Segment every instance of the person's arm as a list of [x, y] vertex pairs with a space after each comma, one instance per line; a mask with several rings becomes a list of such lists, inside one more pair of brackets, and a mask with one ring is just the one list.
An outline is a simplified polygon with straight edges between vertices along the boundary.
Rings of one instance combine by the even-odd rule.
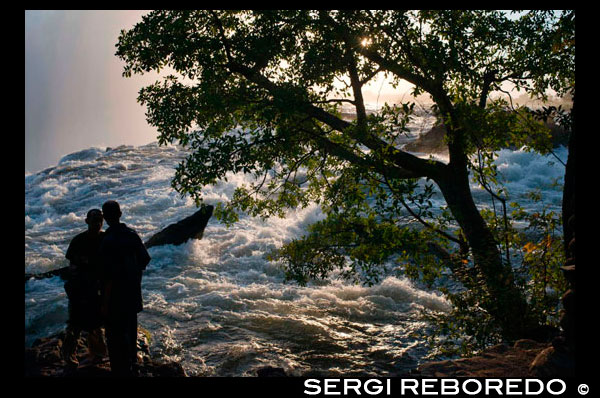
[[137, 252], [137, 256], [139, 263], [140, 268], [141, 270], [145, 270], [147, 265], [148, 265], [151, 260], [151, 258], [148, 253], [147, 250], [138, 234], [137, 236], [137, 244], [138, 248]]
[[69, 266], [67, 267], [67, 271], [64, 278], [65, 280], [64, 288], [66, 293], [69, 300], [76, 299], [79, 295], [79, 268], [80, 260], [78, 238], [76, 237], [71, 240], [71, 241], [67, 249], [65, 256], [69, 261]]
[[71, 260], [69, 263], [69, 271], [70, 275], [74, 275], [77, 271], [78, 269], [77, 265], [75, 261]]
[[72, 276], [76, 275], [78, 269], [77, 264], [80, 263], [80, 257], [76, 249], [77, 242], [77, 238], [74, 238], [70, 243], [67, 249], [65, 256], [69, 261], [69, 265], [68, 270], [69, 271], [67, 279], [71, 279]]
[[81, 265], [82, 266], [87, 266], [89, 262], [88, 256], [76, 254], [72, 254], [70, 258], [69, 269], [70, 273], [76, 274], [79, 270]]

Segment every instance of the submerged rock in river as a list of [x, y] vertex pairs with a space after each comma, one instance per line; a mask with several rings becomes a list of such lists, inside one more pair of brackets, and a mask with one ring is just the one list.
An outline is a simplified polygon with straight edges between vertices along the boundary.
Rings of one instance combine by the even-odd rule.
[[[448, 155], [448, 146], [445, 140], [446, 132], [446, 128], [442, 125], [435, 125], [429, 130], [419, 135], [416, 140], [410, 142], [403, 147], [403, 150], [411, 152], [434, 154]], [[568, 146], [569, 132], [565, 128], [557, 124], [553, 121], [548, 121], [543, 124], [549, 131], [553, 148], [557, 148], [560, 146]], [[513, 147], [512, 149], [518, 149]]]
[[203, 207], [192, 215], [168, 226], [153, 236], [145, 242], [146, 249], [155, 246], [169, 244], [179, 245], [190, 239], [201, 239], [204, 230], [213, 212], [213, 206], [209, 205]]

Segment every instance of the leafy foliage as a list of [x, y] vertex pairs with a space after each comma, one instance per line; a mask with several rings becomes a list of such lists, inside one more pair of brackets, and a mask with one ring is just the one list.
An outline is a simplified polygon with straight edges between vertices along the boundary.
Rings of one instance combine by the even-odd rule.
[[[305, 284], [313, 278], [325, 278], [337, 271], [344, 278], [370, 284], [378, 282], [383, 265], [392, 261], [411, 277], [433, 284], [447, 269], [467, 289], [461, 294], [448, 294], [459, 311], [454, 313], [456, 329], [484, 344], [498, 336], [513, 338], [527, 328], [543, 304], [536, 294], [531, 299], [533, 310], [526, 306], [523, 287], [518, 285], [510, 265], [510, 253], [517, 241], [505, 215], [502, 228], [496, 228], [497, 218], [479, 211], [471, 196], [468, 172], [501, 204], [506, 215], [506, 196], [497, 183], [493, 152], [504, 146], [524, 146], [545, 153], [551, 150], [549, 133], [533, 111], [513, 107], [511, 97], [491, 99], [490, 92], [504, 92], [506, 82], [531, 95], [545, 97], [548, 87], [560, 94], [574, 94], [574, 12], [530, 11], [511, 16], [505, 12], [485, 10], [366, 11], [284, 10], [239, 11], [177, 10], [151, 12], [130, 30], [121, 32], [116, 53], [125, 63], [124, 76], [170, 67], [178, 73], [141, 90], [138, 100], [147, 107], [147, 121], [158, 129], [160, 144], [178, 142], [191, 150], [189, 157], [178, 166], [172, 185], [176, 190], [202, 204], [202, 188], [239, 172], [254, 176], [254, 183], [237, 188], [230, 202], [218, 204], [215, 215], [226, 224], [236, 222], [240, 211], [259, 217], [285, 216], [286, 210], [318, 202], [327, 218], [311, 226], [306, 236], [289, 243], [271, 257], [285, 262], [287, 278]], [[401, 139], [414, 112], [414, 104], [386, 105], [377, 114], [367, 114], [361, 88], [383, 73], [396, 85], [405, 80], [414, 85], [413, 94], [427, 93], [434, 101], [434, 111], [446, 129], [449, 163], [418, 157], [402, 150]], [[556, 264], [555, 253], [548, 248], [540, 261], [526, 257], [531, 270]], [[448, 206], [440, 211], [432, 210], [433, 183], [440, 188]], [[342, 106], [353, 106], [357, 118], [351, 122], [341, 117]], [[532, 270], [533, 285], [544, 278]], [[502, 245], [508, 260], [500, 258]]]
[[[485, 212], [486, 219], [497, 235], [499, 241], [503, 240], [502, 235], [508, 234], [509, 249], [516, 269], [517, 283], [525, 293], [529, 303], [531, 311], [540, 324], [558, 328], [561, 308], [560, 298], [569, 287], [559, 268], [564, 264], [565, 258], [560, 231], [561, 221], [560, 214], [548, 210], [545, 206], [539, 211], [531, 213], [525, 211], [517, 202], [512, 202], [507, 231], [503, 226], [502, 217], [498, 217], [490, 210]], [[454, 291], [441, 288], [453, 305], [453, 310], [447, 314], [443, 314], [424, 311], [423, 315], [434, 327], [434, 332], [424, 336], [429, 342], [432, 349], [430, 357], [445, 357], [459, 355], [471, 355], [480, 351], [488, 346], [502, 342], [502, 334], [493, 318], [481, 305], [486, 299], [495, 300], [487, 295], [485, 287], [475, 273], [471, 273], [473, 279], [469, 289]], [[532, 192], [527, 195], [534, 202], [540, 202], [542, 198], [539, 192]], [[517, 227], [519, 223], [525, 223], [525, 226]]]

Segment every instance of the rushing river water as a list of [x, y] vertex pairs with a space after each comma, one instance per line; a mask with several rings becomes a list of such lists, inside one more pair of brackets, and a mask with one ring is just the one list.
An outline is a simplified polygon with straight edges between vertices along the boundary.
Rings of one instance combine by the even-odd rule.
[[[209, 222], [202, 240], [192, 240], [180, 246], [161, 246], [148, 249], [152, 259], [143, 277], [144, 310], [139, 317], [140, 323], [152, 333], [151, 352], [162, 359], [179, 361], [190, 376], [238, 376], [255, 375], [255, 369], [265, 366], [283, 367], [290, 374], [301, 374], [310, 370], [326, 371], [330, 374], [395, 375], [415, 367], [429, 351], [419, 333], [427, 330], [428, 325], [419, 318], [420, 310], [449, 311], [450, 305], [438, 292], [422, 290], [393, 270], [377, 286], [365, 287], [334, 280], [310, 284], [306, 288], [285, 282], [280, 264], [267, 261], [264, 254], [305, 233], [307, 225], [324, 217], [317, 205], [305, 208], [289, 211], [285, 219], [273, 218], [266, 220], [244, 217], [229, 229], [213, 218]], [[91, 148], [65, 156], [56, 166], [25, 176], [25, 272], [42, 272], [66, 266], [65, 253], [70, 239], [85, 228], [85, 214], [91, 208], [99, 208], [105, 200], [114, 199], [121, 203], [124, 223], [136, 230], [144, 240], [164, 227], [193, 213], [196, 209], [190, 198], [182, 198], [169, 186], [175, 167], [187, 154], [177, 146], [160, 147], [155, 143], [139, 147]], [[551, 183], [564, 174], [564, 167], [553, 159], [520, 151], [503, 150], [497, 161], [509, 191], [517, 199], [530, 189], [542, 188], [546, 204], [560, 208], [561, 191]], [[62, 330], [67, 316], [67, 300], [61, 279], [57, 277], [25, 282], [25, 344], [30, 345], [35, 339]], [[241, 173], [205, 190], [205, 203], [212, 204], [230, 198], [236, 186], [247, 180]], [[566, 159], [566, 148], [556, 151], [561, 159]], [[477, 192], [476, 197], [484, 198], [484, 194]]]

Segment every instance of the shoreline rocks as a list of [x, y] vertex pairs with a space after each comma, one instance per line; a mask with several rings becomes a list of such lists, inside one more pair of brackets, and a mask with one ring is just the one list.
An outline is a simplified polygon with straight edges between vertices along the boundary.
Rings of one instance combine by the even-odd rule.
[[534, 377], [536, 373], [529, 367], [538, 355], [549, 347], [551, 343], [543, 343], [532, 340], [523, 339], [515, 342], [513, 346], [506, 344], [501, 344], [488, 348], [478, 355], [472, 357], [424, 363], [417, 368], [411, 375], [416, 376], [441, 378], [439, 377]]
[[[62, 331], [54, 335], [36, 340], [31, 347], [26, 347], [24, 355], [25, 359], [25, 377], [111, 377], [110, 364], [107, 357], [101, 363], [86, 364], [87, 344], [86, 345], [87, 333], [83, 332], [79, 339], [76, 352], [80, 364], [78, 368], [69, 370], [62, 358], [61, 351], [65, 333]], [[148, 337], [143, 329], [138, 328], [138, 358], [137, 369], [138, 377], [183, 377], [187, 376], [182, 366], [175, 362], [158, 362], [152, 359], [150, 355]]]
[[[458, 377], [555, 377], [557, 369], [561, 375], [568, 376], [570, 363], [565, 366], [563, 355], [557, 355], [557, 349], [551, 343], [525, 339], [516, 341], [513, 345], [501, 344], [488, 348], [476, 356], [449, 360], [426, 362], [407, 374], [403, 373], [398, 377], [430, 377], [435, 378]], [[61, 352], [64, 330], [54, 335], [36, 340], [31, 347], [25, 348], [25, 377], [110, 377], [110, 364], [107, 357], [102, 363], [85, 365], [87, 333], [82, 333], [77, 346], [77, 355], [80, 362], [79, 369], [69, 371], [62, 359]], [[138, 356], [137, 373], [138, 377], [188, 377], [181, 364], [174, 362], [159, 362], [152, 359], [150, 353], [147, 332], [140, 328], [138, 332]], [[267, 366], [256, 370], [256, 377], [291, 377], [283, 368]], [[540, 371], [535, 364], [550, 359], [554, 366], [550, 373]]]

